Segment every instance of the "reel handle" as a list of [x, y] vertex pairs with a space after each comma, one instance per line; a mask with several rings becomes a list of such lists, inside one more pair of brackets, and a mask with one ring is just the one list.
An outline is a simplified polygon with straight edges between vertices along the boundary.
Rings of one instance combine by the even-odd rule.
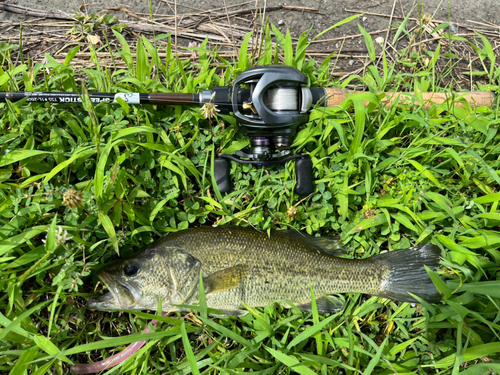
[[231, 191], [232, 187], [230, 175], [230, 160], [218, 157], [214, 161], [214, 177], [219, 190], [222, 193], [226, 193]]
[[[314, 191], [314, 187], [312, 169], [312, 160], [308, 154], [304, 154], [299, 156], [294, 156], [295, 161], [296, 179], [295, 192], [300, 195], [309, 195]], [[214, 177], [218, 188], [221, 193], [227, 193], [231, 191], [232, 185], [230, 175], [230, 160], [241, 162], [234, 157], [227, 158], [217, 157], [214, 161]], [[282, 163], [276, 160], [273, 164], [280, 164]], [[255, 161], [248, 164], [257, 164]]]
[[312, 161], [309, 155], [305, 154], [302, 158], [295, 160], [296, 179], [296, 183], [295, 190], [297, 194], [302, 195], [307, 195], [311, 194], [314, 190], [313, 178], [312, 169]]

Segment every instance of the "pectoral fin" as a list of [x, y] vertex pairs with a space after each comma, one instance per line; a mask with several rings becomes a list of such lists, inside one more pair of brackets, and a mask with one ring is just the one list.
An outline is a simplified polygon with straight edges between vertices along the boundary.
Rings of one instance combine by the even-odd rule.
[[239, 265], [218, 271], [204, 278], [203, 282], [206, 294], [222, 291], [235, 288], [239, 286], [244, 278], [247, 276], [248, 266], [241, 264], [243, 265]]
[[[344, 307], [344, 303], [336, 297], [332, 296], [324, 296], [317, 299], [316, 300], [317, 309], [319, 314], [330, 313], [335, 313], [342, 310]], [[312, 312], [312, 306], [311, 301], [297, 306], [301, 311]]]

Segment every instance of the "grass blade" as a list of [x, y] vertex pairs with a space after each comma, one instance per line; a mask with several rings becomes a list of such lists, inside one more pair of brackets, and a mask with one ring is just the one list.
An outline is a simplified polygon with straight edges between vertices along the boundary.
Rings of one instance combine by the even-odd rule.
[[100, 214], [99, 216], [99, 220], [109, 237], [114, 248], [117, 254], [119, 255], [119, 251], [118, 242], [114, 226], [111, 220], [108, 216], [104, 214]]
[[373, 40], [370, 34], [368, 34], [364, 28], [359, 24], [358, 23], [358, 27], [365, 40], [365, 44], [367, 48], [369, 55], [369, 57], [372, 62], [375, 61], [376, 57], [375, 49], [374, 45]]
[[377, 350], [376, 354], [370, 361], [367, 367], [363, 372], [363, 375], [371, 375], [371, 374], [377, 365], [378, 365], [383, 354], [383, 351], [388, 340], [387, 336]]
[[46, 151], [30, 150], [14, 150], [6, 155], [0, 156], [0, 167], [3, 167], [22, 160], [35, 156], [45, 154], [49, 154], [51, 153]]
[[313, 41], [317, 39], [329, 31], [330, 31], [333, 29], [343, 25], [363, 15], [361, 14], [356, 14], [341, 21], [335, 24], [324, 30], [317, 35], [312, 39]]
[[238, 334], [219, 324], [214, 322], [213, 320], [206, 318], [200, 317], [200, 320], [202, 320], [204, 324], [208, 325], [222, 334], [227, 337], [242, 345], [246, 348], [253, 350], [255, 349], [254, 345], [249, 341], [245, 339], [241, 336]]
[[[487, 357], [492, 354], [500, 352], [500, 343], [498, 342], [475, 346], [467, 348], [463, 354], [463, 361], [472, 361], [479, 358], [483, 357]], [[444, 368], [449, 366], [454, 363], [456, 358], [456, 354], [453, 354], [436, 362], [435, 367], [438, 368]]]
[[189, 363], [190, 367], [191, 370], [194, 375], [198, 375], [200, 374], [194, 354], [188, 337], [185, 325], [185, 322], [182, 322], [180, 329], [181, 329], [182, 339], [183, 344], [187, 359]]
[[300, 364], [300, 361], [296, 357], [288, 355], [271, 348], [264, 347], [269, 353], [279, 361], [289, 368], [298, 373], [302, 375], [315, 375], [315, 373], [306, 366]]
[[291, 349], [303, 341], [312, 337], [317, 333], [319, 332], [325, 327], [334, 319], [337, 317], [337, 314], [334, 314], [329, 317], [325, 319], [320, 322], [315, 324], [299, 334], [287, 345], [287, 349]]
[[355, 114], [355, 125], [354, 138], [349, 149], [349, 155], [347, 161], [349, 162], [353, 160], [354, 156], [358, 151], [358, 150], [361, 145], [365, 127], [365, 114], [366, 108], [360, 100], [351, 100], [354, 106]]

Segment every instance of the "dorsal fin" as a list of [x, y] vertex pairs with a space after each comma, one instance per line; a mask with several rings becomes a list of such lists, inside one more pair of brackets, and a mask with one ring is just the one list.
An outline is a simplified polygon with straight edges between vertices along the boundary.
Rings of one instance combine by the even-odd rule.
[[347, 254], [347, 250], [344, 246], [340, 236], [329, 236], [315, 237], [310, 235], [306, 233], [299, 232], [295, 230], [284, 230], [279, 233], [286, 233], [286, 235], [295, 237], [310, 244], [311, 245], [321, 252], [333, 256], [339, 256]]
[[247, 276], [248, 267], [243, 264], [234, 266], [216, 272], [208, 276], [203, 279], [203, 283], [205, 290], [205, 294], [211, 293], [218, 292], [238, 287], [243, 279]]

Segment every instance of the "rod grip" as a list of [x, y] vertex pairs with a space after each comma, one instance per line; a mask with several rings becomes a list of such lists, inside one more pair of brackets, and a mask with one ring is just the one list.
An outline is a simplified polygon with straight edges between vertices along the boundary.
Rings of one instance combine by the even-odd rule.
[[[495, 97], [493, 93], [489, 92], [468, 92], [446, 93], [421, 93], [423, 103], [415, 96], [413, 92], [406, 93], [402, 92], [384, 92], [385, 96], [380, 102], [386, 106], [390, 106], [395, 102], [408, 105], [412, 104], [417, 105], [423, 105], [424, 110], [432, 107], [433, 104], [440, 104], [446, 102], [450, 97], [456, 99], [452, 100], [457, 107], [464, 107], [459, 101], [464, 99], [473, 107], [487, 106], [491, 107], [495, 100]], [[326, 88], [327, 102], [327, 107], [339, 105], [350, 95], [362, 92], [353, 91], [345, 89], [331, 88]], [[363, 105], [367, 106], [369, 102], [363, 101]]]

